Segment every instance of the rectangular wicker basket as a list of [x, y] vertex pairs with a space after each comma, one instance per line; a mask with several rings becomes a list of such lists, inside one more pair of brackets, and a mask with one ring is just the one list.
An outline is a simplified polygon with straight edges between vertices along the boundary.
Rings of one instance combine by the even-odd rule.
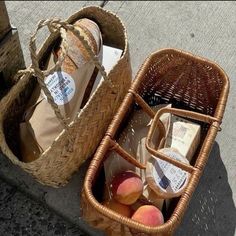
[[[109, 127], [90, 165], [85, 178], [83, 197], [83, 216], [91, 225], [104, 231], [109, 235], [172, 235], [180, 223], [201, 176], [204, 168], [206, 164], [217, 133], [219, 131], [224, 112], [229, 91], [229, 83], [228, 78], [224, 71], [217, 65], [210, 61], [176, 49], [165, 49], [155, 52], [149, 56], [141, 67], [136, 78]], [[142, 163], [138, 163], [134, 158], [116, 142], [134, 109], [143, 109], [148, 115], [154, 119], [146, 141], [148, 150], [158, 157], [167, 161], [189, 172], [191, 175], [190, 179], [182, 195], [174, 200], [165, 215], [165, 223], [157, 227], [151, 227], [143, 225], [119, 214], [105, 207], [101, 203], [101, 187], [104, 181], [103, 162], [111, 149], [130, 161], [135, 165], [141, 167]], [[190, 118], [201, 124], [201, 142], [190, 165], [186, 165], [172, 160], [156, 151], [150, 149], [148, 144], [154, 128], [159, 117], [163, 112], [173, 113], [183, 117]], [[173, 108], [169, 109], [165, 108], [155, 114], [151, 107], [161, 103], [171, 103]]]

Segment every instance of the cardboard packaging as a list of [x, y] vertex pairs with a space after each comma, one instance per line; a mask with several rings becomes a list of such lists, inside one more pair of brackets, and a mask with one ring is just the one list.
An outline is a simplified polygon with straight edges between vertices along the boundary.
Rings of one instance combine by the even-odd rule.
[[169, 128], [168, 134], [166, 139], [164, 147], [169, 148], [169, 147], [177, 149], [183, 156], [187, 158], [190, 162], [200, 142], [200, 129], [201, 129], [200, 125], [180, 117], [173, 115], [171, 115], [170, 123]]

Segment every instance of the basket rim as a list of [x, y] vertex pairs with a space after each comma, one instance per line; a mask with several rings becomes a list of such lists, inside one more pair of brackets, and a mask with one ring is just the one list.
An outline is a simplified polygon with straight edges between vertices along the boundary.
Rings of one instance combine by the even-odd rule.
[[224, 80], [225, 85], [229, 90], [230, 85], [230, 81], [228, 76], [222, 67], [217, 63], [211, 60], [201, 56], [195, 54], [191, 52], [180, 49], [168, 47], [167, 48], [163, 48], [155, 51], [150, 54], [144, 61], [141, 65], [135, 77], [134, 82], [131, 87], [135, 89], [137, 85], [135, 84], [139, 84], [138, 79], [149, 65], [152, 61], [153, 57], [154, 57], [160, 54], [170, 52], [179, 53], [192, 59], [197, 60], [203, 63], [205, 62], [213, 67], [214, 67], [221, 73], [222, 77]]
[[[173, 231], [180, 223], [188, 204], [201, 176], [207, 160], [210, 151], [216, 136], [218, 128], [213, 126], [210, 126], [195, 163], [194, 167], [196, 167], [192, 173], [189, 182], [179, 200], [170, 218], [162, 225], [155, 227], [147, 226], [134, 221], [129, 218], [122, 216], [99, 203], [92, 194], [92, 184], [99, 167], [102, 165], [104, 156], [107, 152], [109, 147], [109, 139], [113, 137], [123, 118], [117, 119], [117, 116], [122, 113], [126, 113], [128, 108], [124, 105], [132, 103], [132, 97], [128, 94], [127, 94], [112, 121], [105, 136], [99, 146], [91, 162], [85, 177], [84, 186], [84, 191], [86, 199], [99, 213], [115, 221], [140, 231], [147, 233], [160, 233]], [[222, 90], [216, 107], [216, 111], [214, 117], [221, 121], [224, 113], [229, 91], [229, 78], [221, 67], [217, 64], [207, 59], [179, 49], [171, 48], [165, 48], [154, 52], [149, 55], [141, 66], [130, 88], [136, 92], [141, 84], [144, 72], [151, 62], [153, 57], [161, 53], [170, 52], [180, 53], [192, 59], [198, 60], [204, 63], [205, 62], [216, 68], [221, 74], [224, 81], [223, 82]]]

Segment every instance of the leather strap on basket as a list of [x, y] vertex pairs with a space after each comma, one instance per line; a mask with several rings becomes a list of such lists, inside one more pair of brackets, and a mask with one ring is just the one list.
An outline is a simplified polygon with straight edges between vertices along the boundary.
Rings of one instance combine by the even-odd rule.
[[[66, 30], [73, 32], [79, 39], [89, 55], [94, 64], [98, 69], [103, 77], [105, 81], [109, 82], [112, 89], [114, 87], [111, 81], [108, 77], [103, 66], [99, 62], [97, 56], [93, 52], [91, 48], [86, 40], [74, 26], [70, 24], [59, 19], [48, 19], [46, 20], [41, 20], [38, 24], [37, 28], [33, 35], [31, 36], [30, 41], [29, 48], [32, 61], [32, 68], [40, 86], [45, 94], [49, 103], [54, 111], [56, 116], [66, 130], [68, 129], [68, 125], [66, 119], [62, 115], [57, 104], [55, 102], [53, 98], [44, 81], [45, 77], [55, 72], [59, 68], [60, 68], [67, 54], [68, 47], [66, 35]], [[36, 36], [39, 30], [47, 25], [50, 32], [53, 34], [60, 32], [62, 39], [62, 45], [61, 43], [62, 52], [57, 61], [54, 67], [48, 69], [44, 71], [39, 68], [39, 60], [38, 56], [36, 52]]]

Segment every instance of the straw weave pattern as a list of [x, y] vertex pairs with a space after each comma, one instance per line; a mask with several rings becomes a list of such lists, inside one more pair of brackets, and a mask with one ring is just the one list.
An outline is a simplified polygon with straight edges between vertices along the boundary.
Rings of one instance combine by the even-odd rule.
[[[28, 163], [20, 162], [17, 156], [19, 152], [17, 131], [19, 127], [20, 118], [24, 111], [25, 105], [32, 91], [36, 82], [30, 66], [27, 73], [23, 75], [15, 86], [11, 90], [6, 97], [3, 98], [0, 103], [0, 146], [2, 151], [12, 162], [31, 174], [41, 183], [47, 185], [54, 187], [58, 187], [66, 184], [72, 175], [88, 157], [92, 155], [104, 135], [107, 128], [124, 97], [131, 83], [131, 69], [129, 57], [127, 37], [125, 28], [119, 18], [112, 13], [101, 8], [92, 6], [84, 8], [70, 17], [65, 24], [72, 23], [79, 19], [86, 17], [97, 22], [102, 32], [105, 44], [112, 45], [123, 49], [123, 55], [107, 76], [108, 81], [104, 80], [91, 97], [85, 106], [80, 112], [74, 121], [68, 125], [68, 130], [64, 129], [49, 148], [35, 161]], [[47, 39], [38, 53], [37, 58], [39, 66], [43, 63], [45, 57], [48, 53], [48, 50], [60, 34], [51, 28], [52, 33]], [[72, 143], [72, 148], [68, 148], [69, 143], [68, 134]]]

